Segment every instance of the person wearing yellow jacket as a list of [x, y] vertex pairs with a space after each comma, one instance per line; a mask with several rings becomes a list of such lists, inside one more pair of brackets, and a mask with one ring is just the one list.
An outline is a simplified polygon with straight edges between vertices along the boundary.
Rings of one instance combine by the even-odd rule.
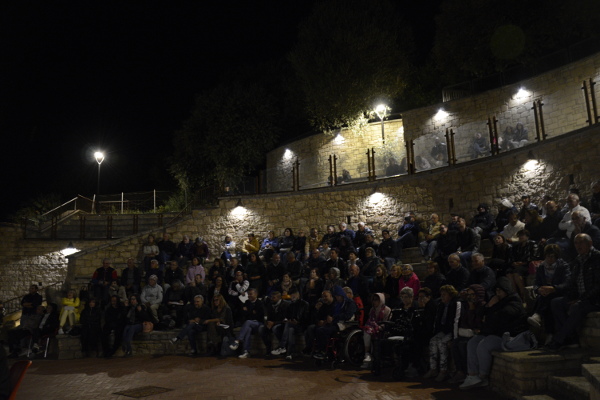
[[62, 298], [62, 308], [60, 316], [59, 334], [64, 334], [63, 328], [67, 321], [69, 321], [69, 330], [71, 330], [76, 322], [79, 320], [79, 311], [80, 299], [76, 295], [76, 291], [72, 289], [67, 292], [67, 297]]

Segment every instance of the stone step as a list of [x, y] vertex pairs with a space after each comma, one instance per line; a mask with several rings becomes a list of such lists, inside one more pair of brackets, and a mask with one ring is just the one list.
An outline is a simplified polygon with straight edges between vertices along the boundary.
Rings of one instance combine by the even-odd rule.
[[596, 363], [598, 358], [599, 357], [592, 357], [590, 360], [594, 359], [594, 363], [582, 365], [582, 373], [590, 385], [591, 399], [600, 399], [600, 364]]
[[549, 393], [548, 382], [548, 377], [558, 375], [574, 375], [581, 374], [581, 365], [588, 360], [590, 353], [588, 349], [567, 349], [558, 353], [550, 353], [538, 350], [519, 352], [494, 352], [494, 359], [491, 374], [490, 384], [494, 390], [507, 396], [519, 398], [522, 396], [543, 393]]
[[566, 400], [585, 400], [590, 398], [590, 384], [586, 378], [582, 376], [567, 376], [563, 377], [555, 376], [549, 377], [548, 388], [549, 393], [558, 398]]

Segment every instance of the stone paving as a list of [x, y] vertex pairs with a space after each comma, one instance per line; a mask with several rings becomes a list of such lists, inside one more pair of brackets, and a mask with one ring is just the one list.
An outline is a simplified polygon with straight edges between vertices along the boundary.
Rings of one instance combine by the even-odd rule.
[[329, 400], [341, 400], [374, 399], [382, 400], [437, 399], [502, 399], [498, 394], [480, 388], [469, 392], [461, 392], [456, 385], [438, 384], [432, 381], [414, 380], [394, 382], [387, 376], [375, 378], [367, 371], [359, 371], [345, 368], [333, 370], [317, 368], [311, 358], [292, 362], [279, 359], [267, 360], [260, 358], [238, 359], [234, 358], [220, 359], [206, 357], [190, 358], [183, 356], [138, 356], [130, 358], [115, 358], [110, 360], [92, 358], [73, 360], [35, 360], [28, 372], [20, 389], [17, 399], [87, 399], [113, 399], [126, 400], [130, 398], [113, 393], [149, 385], [174, 389], [169, 392], [143, 397], [152, 400], [166, 399], [239, 400], [255, 399], [266, 400], [270, 399], [295, 400], [315, 399], [324, 395]]

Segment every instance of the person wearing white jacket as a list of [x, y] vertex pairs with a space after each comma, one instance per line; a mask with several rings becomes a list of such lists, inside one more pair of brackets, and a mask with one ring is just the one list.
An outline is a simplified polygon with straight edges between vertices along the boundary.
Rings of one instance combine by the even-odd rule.
[[150, 311], [155, 323], [158, 322], [158, 310], [162, 302], [163, 298], [163, 291], [162, 287], [157, 284], [158, 279], [156, 275], [151, 275], [149, 278], [149, 284], [144, 287], [141, 294], [141, 301]]

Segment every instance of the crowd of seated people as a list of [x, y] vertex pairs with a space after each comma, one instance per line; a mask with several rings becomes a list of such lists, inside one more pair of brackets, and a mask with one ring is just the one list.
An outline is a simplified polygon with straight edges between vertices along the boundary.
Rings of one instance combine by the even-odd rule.
[[[356, 320], [362, 329], [366, 353], [363, 364], [367, 369], [377, 362], [376, 346], [387, 346], [382, 320], [392, 320], [409, 329], [405, 339], [411, 345], [404, 348], [406, 374], [459, 384], [463, 390], [488, 384], [493, 351], [501, 351], [506, 341], [530, 328], [536, 332], [547, 350], [558, 351], [577, 342], [576, 329], [587, 313], [600, 310], [600, 220], [600, 184], [595, 183], [589, 211], [574, 192], [567, 196], [564, 209], [548, 197], [542, 206], [536, 206], [529, 195], [523, 195], [520, 209], [504, 198], [499, 205], [497, 215], [492, 215], [489, 204], [480, 203], [472, 216], [453, 215], [446, 224], [434, 212], [425, 223], [409, 212], [396, 232], [385, 229], [376, 233], [360, 222], [355, 232], [345, 223], [329, 225], [322, 236], [316, 227], [306, 232], [285, 228], [279, 237], [271, 230], [263, 240], [251, 232], [239, 247], [230, 235], [225, 236], [219, 255], [210, 262], [207, 244], [200, 237], [193, 242], [186, 235], [177, 246], [166, 234], [156, 245], [152, 236], [143, 246], [139, 267], [132, 256], [122, 271], [115, 270], [107, 258], [94, 273], [89, 298], [81, 311], [76, 293], [70, 290], [63, 300], [56, 330], [67, 333], [79, 324], [84, 354], [111, 357], [120, 346], [127, 357], [133, 353], [132, 339], [149, 322], [160, 330], [181, 329], [171, 341], [189, 340], [192, 356], [198, 355], [197, 336], [206, 331], [208, 353], [249, 358], [252, 334], [261, 337], [268, 357], [296, 358], [296, 337], [304, 334], [306, 346], [302, 351], [322, 360], [328, 339], [347, 326], [348, 320]], [[32, 293], [24, 304], [22, 331], [12, 333], [13, 354], [26, 334], [31, 334], [46, 311], [36, 308], [42, 303]], [[410, 264], [402, 263], [402, 251], [412, 246], [420, 249], [428, 274], [420, 280]], [[492, 255], [486, 259], [481, 253], [481, 239], [492, 241]], [[533, 301], [530, 313], [526, 312], [527, 300]]]

